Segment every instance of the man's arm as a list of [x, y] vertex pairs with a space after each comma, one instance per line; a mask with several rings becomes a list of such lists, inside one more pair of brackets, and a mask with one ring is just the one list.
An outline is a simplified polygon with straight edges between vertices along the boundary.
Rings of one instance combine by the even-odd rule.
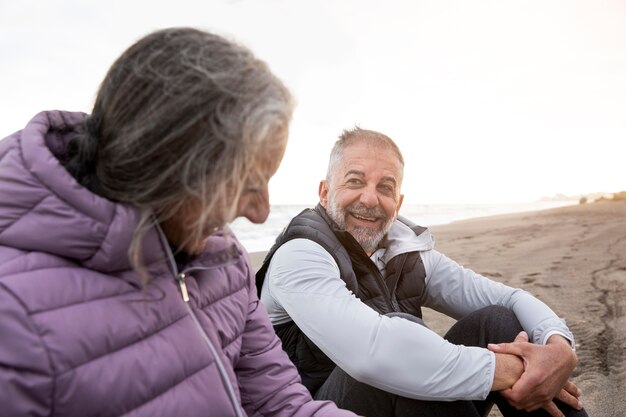
[[524, 371], [524, 367], [522, 359], [518, 356], [512, 354], [508, 354], [499, 352], [496, 355], [496, 366], [493, 383], [491, 389], [493, 391], [500, 391], [511, 388], [519, 379]]
[[[396, 394], [412, 398], [431, 400], [484, 399], [492, 388], [496, 366], [495, 355], [486, 349], [453, 345], [425, 327], [401, 318], [382, 316], [355, 297], [347, 288], [339, 276], [339, 270], [332, 256], [316, 243], [305, 239], [295, 239], [285, 244], [275, 253], [267, 273], [268, 283], [261, 300], [267, 301], [270, 297], [274, 303], [280, 305], [307, 336], [338, 365], [357, 380]], [[515, 358], [520, 364], [515, 381], [521, 372], [521, 361]]]
[[577, 397], [581, 394], [577, 387], [567, 380], [571, 375], [577, 361], [573, 348], [575, 338], [564, 323], [548, 306], [525, 291], [512, 288], [488, 279], [468, 269], [462, 267], [443, 255], [433, 250], [421, 253], [427, 272], [427, 291], [423, 303], [458, 318], [470, 312], [488, 305], [500, 305], [511, 309], [516, 315], [526, 332], [531, 335], [534, 344], [528, 343], [528, 336], [521, 342], [501, 345], [500, 349], [492, 347], [493, 352], [518, 355], [525, 362], [525, 370], [520, 380], [514, 385], [513, 389], [502, 392], [511, 404], [519, 408], [529, 409], [545, 408], [552, 416], [559, 416], [560, 412], [552, 402], [555, 397], [575, 408], [583, 407]]
[[507, 307], [513, 311], [533, 343], [545, 345], [550, 337], [555, 334], [562, 335], [574, 347], [574, 336], [562, 320], [545, 304], [527, 292], [520, 289], [510, 287], [482, 276], [469, 269], [465, 268], [435, 250], [421, 252], [426, 272], [426, 290], [421, 304], [458, 319], [478, 309], [492, 305], [497, 305]]

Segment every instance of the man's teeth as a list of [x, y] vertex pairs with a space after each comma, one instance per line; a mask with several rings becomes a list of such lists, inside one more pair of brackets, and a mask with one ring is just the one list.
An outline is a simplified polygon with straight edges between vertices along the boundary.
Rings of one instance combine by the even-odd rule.
[[364, 220], [367, 221], [374, 222], [378, 219], [376, 218], [371, 218], [358, 215], [353, 213], [352, 215], [358, 219]]

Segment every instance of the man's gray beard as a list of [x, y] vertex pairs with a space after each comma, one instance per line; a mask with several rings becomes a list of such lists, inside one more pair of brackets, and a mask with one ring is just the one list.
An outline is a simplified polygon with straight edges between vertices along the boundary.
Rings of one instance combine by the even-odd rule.
[[373, 252], [377, 249], [378, 245], [390, 228], [394, 218], [386, 218], [381, 230], [374, 230], [371, 228], [356, 226], [349, 230], [347, 228], [346, 217], [351, 210], [356, 210], [357, 213], [366, 214], [367, 212], [380, 214], [380, 210], [375, 210], [367, 209], [358, 203], [342, 209], [338, 206], [333, 198], [329, 197], [328, 207], [326, 209], [329, 216], [337, 225], [342, 230], [349, 232], [367, 253]]

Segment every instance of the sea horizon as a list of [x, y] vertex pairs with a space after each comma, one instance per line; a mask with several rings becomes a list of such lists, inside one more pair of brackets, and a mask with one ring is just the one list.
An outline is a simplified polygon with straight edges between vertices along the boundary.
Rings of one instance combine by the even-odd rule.
[[[461, 203], [447, 204], [404, 204], [400, 211], [401, 215], [420, 225], [428, 227], [438, 225], [447, 224], [456, 221], [489, 216], [540, 210], [578, 204], [578, 200], [538, 201], [519, 203], [503, 203], [465, 204]], [[236, 219], [230, 226], [232, 230], [249, 253], [268, 251], [275, 239], [294, 216], [312, 205], [300, 204], [278, 204], [271, 206], [270, 213], [266, 222], [262, 224], [254, 224], [243, 218]]]

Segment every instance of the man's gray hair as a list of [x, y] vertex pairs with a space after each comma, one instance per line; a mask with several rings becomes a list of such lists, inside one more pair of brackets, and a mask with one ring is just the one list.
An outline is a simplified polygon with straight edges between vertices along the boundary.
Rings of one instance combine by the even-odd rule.
[[379, 132], [363, 129], [357, 126], [353, 128], [344, 130], [335, 143], [331, 151], [326, 177], [326, 181], [330, 183], [336, 172], [343, 158], [344, 150], [348, 147], [355, 144], [364, 143], [381, 150], [389, 150], [396, 155], [400, 163], [402, 174], [404, 167], [404, 160], [401, 151], [393, 140], [387, 136]]
[[188, 236], [189, 241], [205, 238], [207, 227], [220, 227], [235, 215], [237, 202], [244, 188], [261, 181], [261, 169], [256, 162], [260, 155], [279, 155], [286, 142], [293, 105], [291, 94], [279, 79], [247, 49], [220, 36], [190, 28], [171, 28], [149, 34], [127, 49], [111, 67], [100, 87], [91, 116], [87, 119], [84, 137], [77, 153], [90, 154], [95, 163], [94, 174], [84, 173], [83, 184], [104, 197], [137, 207], [143, 212], [129, 252], [134, 266], [141, 270], [141, 238], [155, 221], [159, 223], [171, 217], [190, 201], [199, 202], [203, 209], [198, 218], [190, 220], [194, 236]]

